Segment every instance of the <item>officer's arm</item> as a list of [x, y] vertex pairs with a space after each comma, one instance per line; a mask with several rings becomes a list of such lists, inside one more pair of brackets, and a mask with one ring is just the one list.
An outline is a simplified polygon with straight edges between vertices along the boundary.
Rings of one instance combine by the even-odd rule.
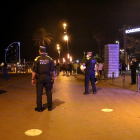
[[31, 81], [32, 85], [35, 85], [35, 75], [37, 71], [37, 58], [36, 58], [33, 65], [32, 73], [32, 77]]
[[53, 75], [53, 79], [55, 82], [56, 78], [55, 71], [55, 66], [53, 60], [51, 63], [51, 70]]
[[31, 81], [32, 85], [35, 85], [35, 75], [36, 73], [32, 71], [32, 80]]

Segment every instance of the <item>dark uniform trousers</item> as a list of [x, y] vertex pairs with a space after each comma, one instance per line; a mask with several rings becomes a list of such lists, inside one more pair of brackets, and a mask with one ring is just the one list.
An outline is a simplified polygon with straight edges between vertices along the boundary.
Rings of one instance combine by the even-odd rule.
[[43, 87], [45, 87], [47, 99], [48, 107], [49, 108], [53, 107], [52, 106], [52, 96], [51, 87], [52, 87], [51, 83], [51, 79], [48, 75], [47, 77], [47, 74], [39, 74], [39, 78], [37, 79], [36, 80], [36, 86], [37, 100], [37, 107], [39, 110], [42, 106], [42, 99]]
[[131, 79], [133, 84], [136, 84], [136, 69], [131, 69]]
[[89, 87], [89, 81], [91, 81], [91, 85], [92, 85], [93, 92], [96, 91], [95, 80], [95, 74], [94, 70], [90, 69], [89, 69], [85, 71], [85, 93], [88, 93]]

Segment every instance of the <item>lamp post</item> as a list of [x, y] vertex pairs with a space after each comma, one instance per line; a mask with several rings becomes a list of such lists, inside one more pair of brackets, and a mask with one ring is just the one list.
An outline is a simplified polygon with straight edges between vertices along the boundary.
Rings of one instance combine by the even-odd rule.
[[59, 55], [59, 63], [60, 61], [60, 48], [59, 44], [57, 44], [57, 48]]
[[64, 33], [64, 39], [67, 43], [68, 54], [69, 54], [69, 50], [68, 41], [67, 28], [67, 24], [65, 23], [63, 23]]

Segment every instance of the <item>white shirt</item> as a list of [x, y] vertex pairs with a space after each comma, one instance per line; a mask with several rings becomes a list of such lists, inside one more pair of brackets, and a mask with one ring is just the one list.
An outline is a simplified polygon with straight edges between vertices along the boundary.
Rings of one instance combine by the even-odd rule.
[[103, 64], [101, 63], [99, 63], [99, 70], [102, 70]]

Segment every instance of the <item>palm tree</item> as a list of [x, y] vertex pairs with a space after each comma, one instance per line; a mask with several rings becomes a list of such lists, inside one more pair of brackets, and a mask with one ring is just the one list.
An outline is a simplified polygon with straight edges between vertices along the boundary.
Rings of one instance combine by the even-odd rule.
[[99, 58], [100, 57], [102, 56], [102, 50], [104, 50], [104, 44], [103, 46], [105, 38], [103, 34], [104, 33], [95, 33], [93, 36], [93, 38], [97, 41], [98, 45]]
[[51, 34], [47, 32], [44, 28], [39, 28], [39, 30], [38, 28], [34, 34], [33, 34], [32, 38], [35, 43], [35, 45], [41, 46], [45, 46], [45, 43], [50, 44], [52, 39], [51, 35], [50, 37]]

